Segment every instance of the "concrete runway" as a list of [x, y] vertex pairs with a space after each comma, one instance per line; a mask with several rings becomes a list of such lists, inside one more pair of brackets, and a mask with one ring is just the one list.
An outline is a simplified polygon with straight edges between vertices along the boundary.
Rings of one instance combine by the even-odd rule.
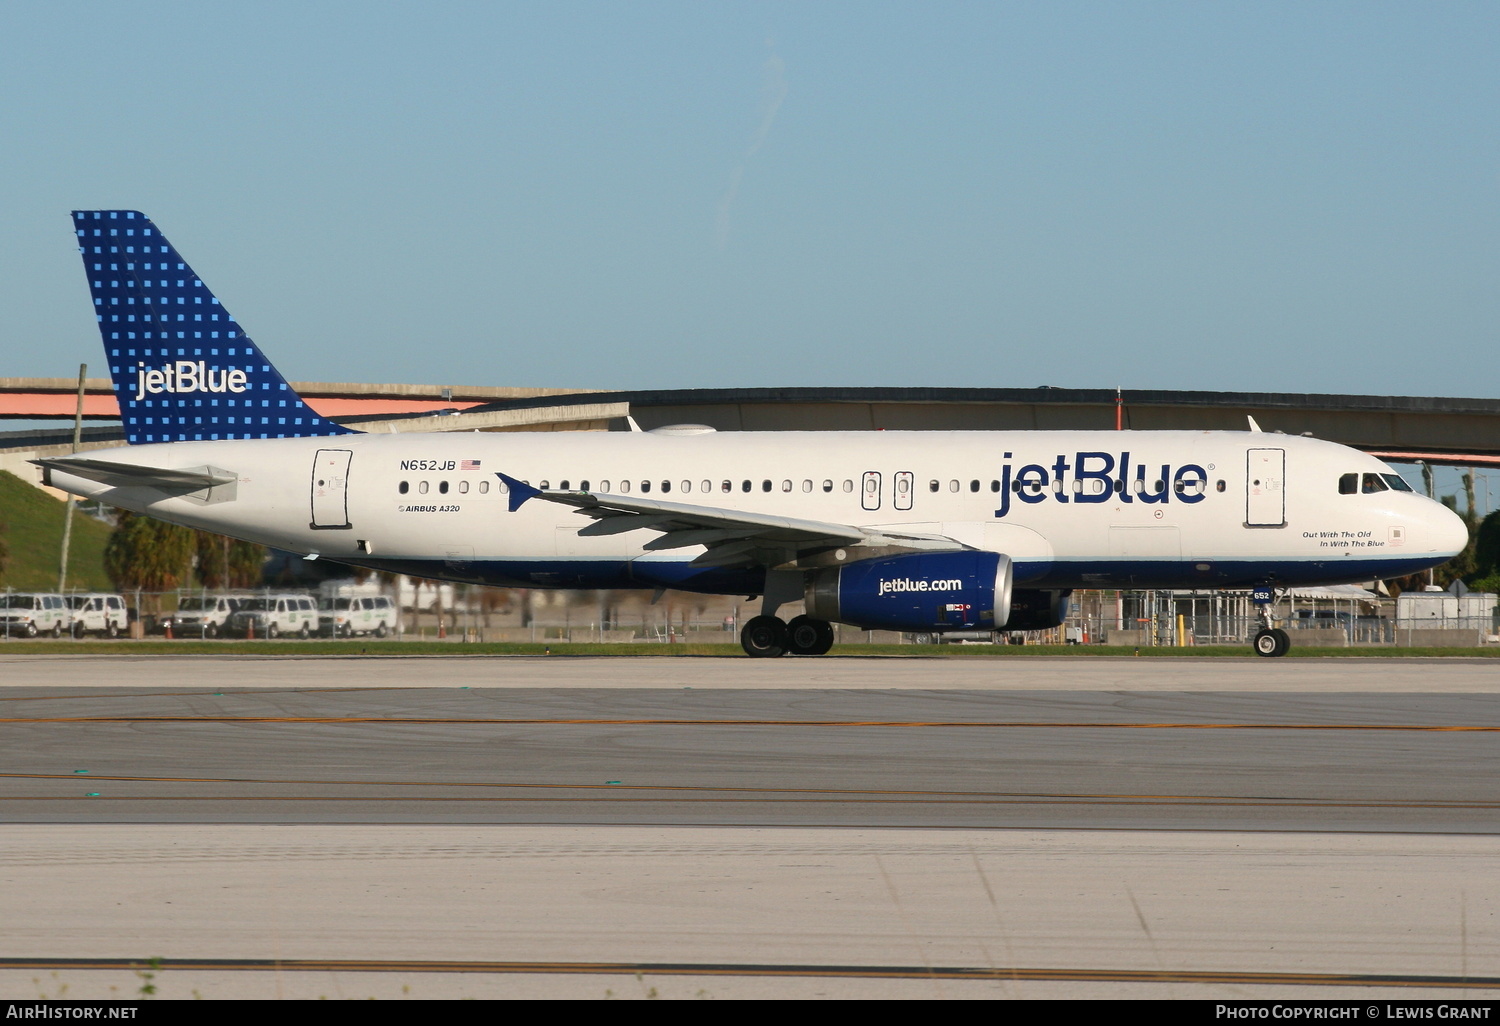
[[1500, 662], [1482, 657], [1431, 659], [1383, 658], [1265, 659], [1252, 656], [1196, 658], [1004, 657], [852, 657], [755, 660], [716, 657], [346, 656], [332, 657], [11, 655], [0, 649], [0, 687], [78, 685], [139, 688], [226, 685], [237, 687], [384, 687], [631, 688], [646, 687], [748, 690], [816, 687], [869, 689], [1126, 691], [1427, 692], [1495, 694], [1500, 691]]
[[[66, 959], [283, 959], [281, 970], [220, 964], [161, 972], [163, 995], [263, 996], [614, 996], [1068, 997], [1157, 996], [1256, 999], [1340, 995], [1383, 1000], [1500, 997], [1500, 668], [1481, 660], [838, 659], [21, 657], [0, 655], [0, 922], [0, 994], [130, 997], [141, 982], [129, 969]], [[289, 960], [366, 960], [359, 970]]]

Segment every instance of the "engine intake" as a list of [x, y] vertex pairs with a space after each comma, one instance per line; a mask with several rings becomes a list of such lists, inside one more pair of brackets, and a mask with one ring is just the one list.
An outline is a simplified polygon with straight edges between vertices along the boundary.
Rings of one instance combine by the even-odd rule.
[[934, 553], [911, 553], [859, 561], [818, 571], [806, 582], [805, 602], [808, 616], [863, 628], [909, 631], [992, 630], [1001, 627], [1011, 618], [1012, 566], [1009, 557], [999, 553], [966, 550]]
[[1004, 629], [1015, 631], [1030, 631], [1051, 629], [1062, 625], [1067, 617], [1070, 602], [1071, 590], [1037, 590], [1021, 589], [1013, 592], [1009, 620], [1000, 626]]

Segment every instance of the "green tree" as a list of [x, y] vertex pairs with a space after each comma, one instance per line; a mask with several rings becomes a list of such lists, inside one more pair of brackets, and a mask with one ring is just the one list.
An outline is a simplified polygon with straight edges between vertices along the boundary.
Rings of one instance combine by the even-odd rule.
[[211, 589], [244, 589], [256, 587], [260, 584], [267, 551], [264, 546], [202, 531], [194, 531], [197, 575], [203, 587]]
[[129, 512], [122, 512], [104, 551], [105, 569], [118, 590], [157, 593], [181, 588], [190, 581], [196, 548], [194, 532], [190, 529]]
[[9, 563], [9, 549], [5, 540], [5, 536], [9, 529], [9, 523], [0, 523], [0, 584], [3, 584], [5, 577], [5, 573]]

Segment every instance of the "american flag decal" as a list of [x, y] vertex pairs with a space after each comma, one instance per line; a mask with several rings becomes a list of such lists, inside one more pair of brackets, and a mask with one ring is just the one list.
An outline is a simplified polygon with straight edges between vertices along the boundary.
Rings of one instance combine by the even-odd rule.
[[481, 460], [461, 460], [459, 466], [459, 470], [479, 470], [481, 466]]

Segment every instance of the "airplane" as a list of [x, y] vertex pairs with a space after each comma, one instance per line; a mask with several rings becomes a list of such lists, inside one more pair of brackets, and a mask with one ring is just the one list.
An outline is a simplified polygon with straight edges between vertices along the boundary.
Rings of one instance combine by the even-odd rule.
[[[163, 520], [340, 563], [438, 580], [527, 588], [678, 590], [762, 598], [761, 612], [742, 627], [740, 644], [751, 657], [824, 654], [834, 641], [833, 623], [910, 632], [1033, 630], [1061, 626], [1075, 588], [1254, 589], [1262, 620], [1251, 646], [1259, 656], [1284, 656], [1291, 643], [1271, 611], [1288, 588], [1400, 577], [1441, 564], [1466, 546], [1467, 527], [1450, 509], [1412, 490], [1386, 463], [1348, 447], [1309, 437], [1249, 431], [933, 431], [722, 432], [697, 424], [615, 432], [365, 434], [327, 420], [308, 407], [148, 217], [131, 210], [74, 211], [74, 225], [129, 445], [80, 455], [35, 460], [50, 486]], [[777, 610], [800, 599], [806, 611], [786, 622]]]

